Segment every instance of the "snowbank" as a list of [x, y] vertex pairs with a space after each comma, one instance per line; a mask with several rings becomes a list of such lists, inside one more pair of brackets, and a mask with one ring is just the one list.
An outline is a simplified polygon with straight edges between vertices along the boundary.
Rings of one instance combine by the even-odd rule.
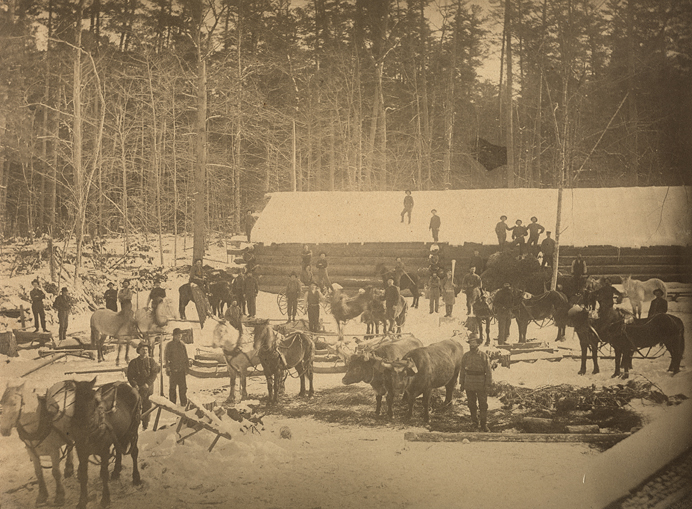
[[[510, 227], [520, 218], [526, 226], [534, 215], [547, 230], [554, 231], [557, 217], [557, 189], [480, 189], [479, 190], [413, 191], [415, 202], [411, 224], [401, 223], [399, 214], [403, 208], [404, 192], [332, 192], [272, 193], [270, 201], [260, 216], [253, 230], [253, 241], [265, 243], [354, 243], [377, 242], [429, 242], [433, 239], [428, 229], [432, 208], [436, 209], [441, 219], [440, 240], [455, 245], [467, 243], [497, 244], [494, 228], [501, 215], [507, 215]], [[561, 244], [574, 246], [605, 245], [628, 247], [692, 244], [692, 196], [690, 187], [648, 187], [644, 188], [615, 188], [569, 189], [563, 192], [562, 231]]]

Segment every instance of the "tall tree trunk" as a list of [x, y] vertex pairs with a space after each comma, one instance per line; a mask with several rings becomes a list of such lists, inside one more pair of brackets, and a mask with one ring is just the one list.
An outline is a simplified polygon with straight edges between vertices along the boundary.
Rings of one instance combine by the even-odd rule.
[[196, 140], [195, 151], [194, 199], [193, 226], [193, 260], [203, 260], [205, 252], [205, 191], [207, 174], [206, 165], [207, 161], [206, 146], [207, 137], [206, 128], [207, 106], [206, 81], [206, 68], [205, 53], [203, 47], [202, 27], [204, 18], [202, 6], [198, 6], [195, 10], [195, 36], [197, 67], [197, 75], [196, 88], [197, 96], [196, 100], [197, 112], [195, 124], [195, 136]]
[[635, 49], [636, 45], [634, 27], [634, 4], [635, 0], [627, 0], [627, 27], [628, 53], [627, 57], [628, 77], [627, 79], [629, 120], [628, 125], [630, 148], [630, 155], [629, 159], [633, 185], [638, 187], [639, 181], [639, 161], [638, 138], [639, 124], [638, 119], [637, 96], [635, 82], [636, 78], [635, 53]]
[[82, 261], [83, 239], [84, 234], [82, 217], [86, 206], [86, 196], [88, 192], [84, 185], [82, 159], [82, 133], [81, 88], [82, 84], [81, 55], [81, 35], [83, 0], [80, 0], [77, 9], [77, 17], [75, 27], [75, 42], [73, 68], [73, 135], [72, 139], [73, 147], [72, 153], [74, 174], [74, 193], [76, 205], [75, 209], [76, 249], [77, 250], [75, 263], [74, 284], [78, 286], [78, 276]]
[[451, 166], [453, 143], [454, 108], [455, 104], [454, 93], [455, 95], [455, 83], [457, 55], [458, 35], [460, 18], [461, 2], [457, 1], [457, 7], [455, 16], [450, 67], [448, 77], [447, 92], [445, 100], [446, 103], [444, 116], [445, 126], [445, 149], [443, 163], [443, 178], [445, 189], [451, 185]]
[[505, 104], [505, 127], [507, 151], [507, 168], [506, 172], [507, 180], [507, 187], [512, 189], [515, 185], [514, 180], [514, 149], [513, 126], [513, 103], [512, 98], [513, 94], [512, 57], [512, 27], [511, 0], [506, 0], [505, 9], [505, 43], [506, 65]]
[[240, 185], [242, 161], [242, 130], [243, 120], [242, 101], [243, 89], [242, 66], [242, 31], [243, 27], [242, 8], [242, 2], [238, 3], [236, 30], [237, 42], [237, 83], [238, 89], [237, 98], [236, 115], [235, 152], [235, 162], [233, 172], [234, 194], [234, 225], [236, 231], [241, 231], [241, 204]]

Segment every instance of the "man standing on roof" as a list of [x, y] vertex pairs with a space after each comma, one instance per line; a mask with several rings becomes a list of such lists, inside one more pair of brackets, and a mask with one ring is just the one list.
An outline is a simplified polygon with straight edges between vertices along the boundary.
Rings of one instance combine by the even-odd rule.
[[432, 216], [430, 222], [429, 229], [432, 233], [433, 241], [437, 243], [438, 241], [439, 230], [441, 225], [441, 220], [437, 213], [436, 209], [431, 209]]
[[535, 255], [537, 254], [538, 245], [538, 241], [540, 236], [545, 230], [543, 226], [537, 223], [537, 217], [533, 216], [531, 219], [531, 224], [528, 225], [527, 229], [529, 233], [529, 238], [527, 244], [527, 250]]
[[506, 223], [507, 217], [506, 215], [502, 215], [499, 222], [496, 225], [495, 230], [499, 245], [500, 251], [504, 250], [506, 242], [506, 232], [514, 229], [509, 227], [508, 227]]
[[119, 311], [118, 310], [117, 304], [118, 296], [118, 290], [114, 288], [114, 283], [110, 281], [107, 285], [108, 288], [104, 294], [104, 297], [106, 309], [109, 309], [115, 312]]
[[403, 204], [404, 204], [404, 208], [401, 214], [401, 222], [404, 223], [404, 217], [407, 213], [408, 217], [408, 224], [412, 223], [411, 222], [411, 214], [414, 203], [410, 190], [405, 190], [405, 196]]
[[552, 270], [553, 265], [553, 261], [555, 250], [555, 241], [551, 237], [551, 232], [547, 230], [546, 234], [546, 238], [542, 241], [541, 246], [541, 250], [543, 254], [543, 259], [541, 265], [542, 268], [548, 265]]
[[512, 238], [513, 240], [512, 245], [519, 245], [519, 256], [521, 257], [523, 254], [525, 243], [525, 238], [528, 234], [527, 228], [522, 225], [522, 220], [517, 219], [515, 225], [512, 229]]
[[255, 219], [253, 215], [252, 214], [252, 210], [248, 209], [246, 213], [245, 220], [245, 229], [248, 243], [249, 242], [251, 242], [251, 232], [255, 223]]
[[578, 253], [576, 258], [573, 261], [571, 265], [571, 273], [575, 290], [575, 293], [580, 293], [583, 289], [585, 281], [584, 276], [588, 275], [587, 274], [587, 266], [585, 261], [582, 257], [581, 253]]

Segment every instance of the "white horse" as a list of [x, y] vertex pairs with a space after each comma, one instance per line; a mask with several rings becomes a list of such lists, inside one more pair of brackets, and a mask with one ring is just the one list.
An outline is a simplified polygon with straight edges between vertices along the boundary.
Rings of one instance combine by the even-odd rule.
[[633, 313], [637, 318], [641, 318], [642, 306], [642, 302], [649, 302], [655, 298], [653, 291], [659, 288], [663, 293], [663, 298], [667, 298], [667, 289], [665, 284], [662, 280], [655, 278], [650, 279], [644, 282], [632, 279], [630, 275], [623, 280], [623, 287], [627, 296], [630, 300]]
[[226, 402], [235, 403], [235, 392], [236, 380], [239, 375], [240, 379], [240, 386], [241, 400], [247, 398], [246, 381], [248, 368], [257, 366], [260, 362], [257, 351], [253, 346], [253, 338], [245, 335], [239, 335], [238, 331], [225, 320], [223, 320], [218, 323], [213, 331], [212, 347], [222, 349], [223, 354], [219, 354], [219, 360], [223, 359], [227, 365], [230, 378], [230, 392]]
[[[19, 386], [7, 387], [0, 402], [2, 406], [2, 413], [0, 417], [0, 433], [4, 436], [9, 436], [13, 427], [16, 427], [20, 439], [24, 442], [34, 467], [39, 486], [39, 490], [36, 505], [44, 504], [49, 499], [40, 458], [48, 455], [52, 462], [52, 473], [56, 483], [56, 494], [54, 504], [58, 506], [64, 504], [65, 494], [61, 479], [60, 464], [63, 458], [66, 457], [65, 479], [73, 474], [73, 444], [70, 429], [74, 408], [74, 384], [69, 381], [56, 383], [43, 395], [38, 394], [24, 383]], [[63, 445], [65, 449], [64, 456], [62, 451]]]
[[153, 336], [164, 333], [166, 327], [170, 321], [174, 321], [179, 319], [178, 308], [168, 299], [163, 299], [157, 307], [154, 314], [150, 308], [141, 308], [135, 311], [133, 322], [136, 331], [143, 336], [149, 346], [150, 354], [153, 355]]

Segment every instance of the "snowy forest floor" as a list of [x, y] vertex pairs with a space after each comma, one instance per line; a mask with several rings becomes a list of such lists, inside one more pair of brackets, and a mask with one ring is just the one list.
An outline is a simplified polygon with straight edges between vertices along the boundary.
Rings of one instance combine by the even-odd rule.
[[[403, 407], [398, 403], [393, 421], [374, 417], [374, 395], [368, 385], [342, 386], [342, 374], [315, 374], [316, 396], [310, 402], [297, 398], [299, 379], [288, 377], [282, 402], [265, 416], [259, 433], [249, 433], [238, 424], [232, 441], [222, 439], [210, 454], [206, 450], [214, 436], [203, 431], [177, 445], [174, 416], [163, 411], [158, 431], [140, 431], [140, 466], [144, 485], [132, 487], [130, 458], [125, 458], [122, 479], [111, 482], [113, 507], [283, 507], [360, 508], [515, 507], [601, 507], [626, 493], [658, 468], [646, 455], [641, 442], [656, 448], [667, 425], [672, 436], [679, 427], [680, 408], [689, 406], [690, 401], [671, 406], [645, 399], [633, 399], [624, 407], [644, 429], [607, 451], [586, 444], [518, 443], [481, 442], [469, 443], [429, 443], [404, 441], [405, 431], [470, 431], [465, 397], [457, 390], [451, 410], [436, 411], [444, 390], [435, 390], [431, 426], [423, 426], [420, 401], [409, 424], [402, 421]], [[163, 284], [170, 298], [177, 302], [177, 287], [188, 279], [182, 267], [191, 258], [179, 239], [178, 270], [173, 266], [172, 237], [165, 237], [163, 268], [157, 247], [140, 240], [139, 249], [110, 272], [107, 260], [118, 260], [122, 252], [122, 239], [108, 239], [101, 262], [87, 257], [81, 283], [73, 292], [79, 301], [68, 331], [88, 339], [89, 299], [98, 304], [108, 282], [131, 278], [138, 295], [134, 304], [142, 308], [147, 298], [151, 273], [161, 271], [168, 277]], [[591, 375], [591, 360], [585, 376], [578, 376], [579, 359], [564, 357], [558, 361], [520, 362], [494, 370], [494, 382], [528, 390], [562, 385], [582, 389], [616, 388], [625, 381], [612, 377], [613, 359], [601, 360], [601, 374]], [[639, 383], [654, 383], [658, 390], [678, 401], [692, 397], [692, 372], [687, 365], [692, 339], [692, 305], [687, 297], [670, 303], [670, 312], [682, 318], [686, 329], [686, 352], [681, 372], [673, 377], [665, 371], [670, 360], [668, 352], [655, 359], [635, 359], [631, 379]], [[38, 490], [34, 483], [21, 488], [34, 477], [33, 468], [15, 431], [12, 436], [0, 438], [1, 507], [20, 508], [32, 506]], [[11, 244], [0, 253], [0, 310], [28, 306], [28, 292], [33, 278], [50, 279], [46, 260], [29, 263], [30, 253], [20, 258]], [[427, 344], [451, 337], [454, 330], [463, 328], [465, 306], [461, 295], [453, 311], [457, 322], [439, 324], [439, 314], [429, 314], [425, 300], [408, 315], [405, 329]], [[95, 375], [64, 375], [68, 371], [115, 367], [115, 353], [109, 353], [104, 364], [68, 356], [26, 377], [27, 383], [44, 388], [66, 378], [89, 380]], [[188, 376], [188, 393], [197, 400], [225, 405], [229, 379], [201, 379]], [[36, 349], [21, 348], [19, 357], [7, 358], [0, 368], [0, 390], [38, 364]], [[580, 343], [570, 327], [565, 343], [555, 343], [556, 328], [530, 325], [528, 339], [546, 343], [563, 353], [577, 352]], [[490, 397], [490, 427], [494, 432], [517, 433], [512, 416], [521, 415], [520, 408], [508, 413], [498, 397]], [[265, 414], [266, 383], [263, 377], [248, 377], [249, 405]], [[267, 318], [282, 319], [273, 294], [259, 292], [257, 315]], [[187, 346], [190, 356], [209, 343], [214, 323], [209, 321], [201, 331], [198, 324], [186, 324], [194, 329], [195, 344]], [[224, 243], [218, 241], [209, 242], [208, 263], [219, 268], [227, 267]], [[101, 498], [97, 467], [90, 467], [90, 508]], [[76, 504], [79, 490], [76, 478], [66, 480], [67, 506]], [[72, 288], [74, 267], [66, 263], [60, 285]], [[346, 336], [363, 333], [365, 325], [353, 320], [346, 325]], [[125, 379], [121, 372], [99, 374], [98, 384]], [[0, 316], [0, 331], [18, 327], [17, 320]], [[39, 242], [22, 246], [23, 252], [40, 251], [46, 244]], [[49, 328], [57, 337], [57, 318], [48, 310]], [[322, 316], [327, 330], [337, 330], [332, 318]], [[291, 429], [291, 439], [280, 438], [282, 426]], [[47, 470], [46, 477], [52, 499], [54, 483]], [[627, 487], [615, 470], [627, 473]], [[517, 330], [513, 323], [510, 341], [516, 342]], [[630, 507], [650, 507], [645, 499]], [[195, 318], [193, 306], [188, 307], [188, 318]]]

